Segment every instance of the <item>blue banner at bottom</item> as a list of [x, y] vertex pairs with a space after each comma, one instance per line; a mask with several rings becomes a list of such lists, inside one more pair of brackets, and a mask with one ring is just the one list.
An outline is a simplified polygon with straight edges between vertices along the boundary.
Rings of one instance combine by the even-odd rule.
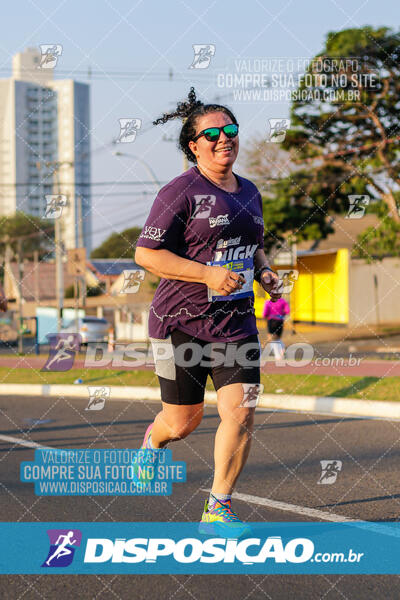
[[206, 535], [199, 533], [199, 523], [163, 522], [70, 522], [18, 523], [2, 522], [0, 526], [0, 574], [256, 574], [399, 574], [400, 536], [400, 523], [349, 522], [343, 523], [304, 523], [298, 522], [248, 523], [251, 529], [242, 538], [223, 537], [212, 532]]

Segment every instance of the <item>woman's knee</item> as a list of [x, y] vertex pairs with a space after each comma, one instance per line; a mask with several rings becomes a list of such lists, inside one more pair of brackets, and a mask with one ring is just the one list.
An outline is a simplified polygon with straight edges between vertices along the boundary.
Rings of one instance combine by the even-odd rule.
[[250, 407], [238, 407], [229, 412], [224, 412], [221, 416], [221, 420], [225, 421], [228, 420], [233, 424], [237, 425], [244, 431], [251, 432], [253, 427], [254, 421], [254, 417], [255, 409]]
[[182, 439], [188, 436], [191, 432], [195, 430], [200, 423], [202, 419], [203, 413], [203, 407], [197, 407], [196, 409], [186, 410], [174, 420], [174, 423], [170, 425], [172, 437], [175, 439]]

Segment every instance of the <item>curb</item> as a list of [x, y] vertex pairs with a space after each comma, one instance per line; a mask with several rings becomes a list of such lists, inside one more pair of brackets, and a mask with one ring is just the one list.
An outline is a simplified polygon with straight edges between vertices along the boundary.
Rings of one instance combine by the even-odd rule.
[[[262, 394], [258, 403], [258, 408], [286, 410], [301, 412], [324, 414], [330, 414], [391, 419], [400, 419], [400, 402], [371, 401], [348, 398], [341, 398], [325, 396], [295, 395]], [[76, 385], [22, 384], [0, 384], [0, 396], [9, 395], [9, 396], [28, 395], [34, 397], [67, 397], [88, 399], [88, 393], [87, 386], [83, 384]], [[110, 388], [110, 400], [138, 400], [157, 401], [161, 400], [159, 387], [133, 386], [105, 386]], [[207, 404], [216, 405], [217, 392], [205, 391], [205, 400]]]

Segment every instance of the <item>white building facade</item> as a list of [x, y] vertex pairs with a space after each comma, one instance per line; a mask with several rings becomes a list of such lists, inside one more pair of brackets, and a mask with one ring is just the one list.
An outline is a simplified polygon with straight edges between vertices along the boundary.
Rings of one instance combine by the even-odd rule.
[[61, 194], [66, 196], [67, 204], [63, 209], [61, 220], [61, 236], [65, 249], [83, 246], [90, 252], [91, 246], [90, 150], [90, 122], [89, 85], [69, 79], [63, 80], [53, 78], [54, 69], [38, 68], [42, 56], [37, 48], [31, 48], [13, 57], [13, 72], [11, 78], [0, 80], [0, 215], [12, 215], [18, 210], [43, 218], [46, 211], [46, 194]]

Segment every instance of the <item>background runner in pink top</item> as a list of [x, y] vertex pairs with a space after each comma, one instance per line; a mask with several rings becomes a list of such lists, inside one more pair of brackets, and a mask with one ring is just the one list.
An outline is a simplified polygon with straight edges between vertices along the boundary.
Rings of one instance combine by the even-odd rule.
[[275, 302], [273, 302], [270, 300], [266, 301], [264, 306], [263, 317], [269, 319], [284, 319], [286, 315], [290, 314], [290, 310], [288, 302], [285, 299], [281, 298]]

